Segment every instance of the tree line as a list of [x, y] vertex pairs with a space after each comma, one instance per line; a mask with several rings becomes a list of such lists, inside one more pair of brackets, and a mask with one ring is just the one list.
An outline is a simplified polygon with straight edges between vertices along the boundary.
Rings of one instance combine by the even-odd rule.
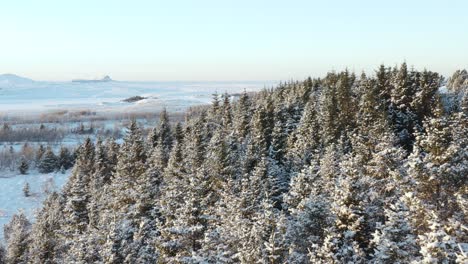
[[28, 143], [24, 143], [19, 150], [15, 150], [12, 146], [4, 146], [0, 151], [0, 170], [7, 171], [16, 171], [22, 174], [27, 174], [30, 169], [37, 169], [38, 172], [43, 173], [50, 173], [54, 171], [62, 171], [70, 169], [73, 166], [76, 154], [75, 150], [69, 147], [63, 146], [60, 147], [57, 153], [54, 152], [52, 145], [42, 145], [44, 144], [35, 145]]

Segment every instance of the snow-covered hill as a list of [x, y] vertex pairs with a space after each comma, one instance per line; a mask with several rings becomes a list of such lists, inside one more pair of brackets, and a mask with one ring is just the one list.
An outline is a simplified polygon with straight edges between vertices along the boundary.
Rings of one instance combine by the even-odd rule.
[[27, 78], [21, 77], [17, 75], [13, 74], [0, 74], [0, 87], [5, 86], [11, 87], [25, 85], [31, 85], [35, 82], [32, 80]]
[[[164, 107], [171, 111], [182, 111], [190, 106], [209, 103], [214, 92], [223, 93], [238, 93], [244, 91], [255, 91], [274, 85], [274, 82], [183, 82], [121, 82], [117, 81], [101, 82], [39, 82], [9, 74], [0, 76], [0, 114], [8, 112], [9, 116], [13, 114], [38, 113], [53, 110], [91, 109], [95, 111], [124, 111], [128, 112], [143, 111], [156, 111]], [[131, 103], [123, 102], [123, 100], [133, 96], [141, 96], [149, 99]]]

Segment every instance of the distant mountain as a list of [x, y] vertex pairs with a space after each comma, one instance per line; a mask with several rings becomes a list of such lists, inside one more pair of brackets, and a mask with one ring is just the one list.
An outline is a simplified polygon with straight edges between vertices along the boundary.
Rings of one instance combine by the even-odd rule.
[[77, 79], [71, 81], [73, 82], [85, 83], [94, 82], [109, 82], [113, 81], [110, 77], [106, 75], [106, 76], [101, 79], [88, 80], [86, 79]]
[[13, 74], [0, 74], [0, 85], [18, 85], [34, 83], [35, 81], [31, 79], [23, 77]]

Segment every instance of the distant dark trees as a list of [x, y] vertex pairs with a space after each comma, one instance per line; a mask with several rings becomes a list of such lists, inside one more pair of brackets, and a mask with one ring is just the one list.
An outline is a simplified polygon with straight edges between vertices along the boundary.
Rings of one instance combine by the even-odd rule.
[[65, 131], [55, 128], [49, 128], [43, 125], [36, 127], [32, 126], [16, 127], [12, 127], [6, 123], [0, 128], [0, 142], [52, 142], [56, 143], [62, 141], [65, 135]]

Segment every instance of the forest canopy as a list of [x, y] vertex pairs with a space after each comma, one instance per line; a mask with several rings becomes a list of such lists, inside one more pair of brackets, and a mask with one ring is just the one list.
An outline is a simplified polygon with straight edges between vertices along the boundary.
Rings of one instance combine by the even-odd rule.
[[33, 224], [20, 212], [5, 228], [7, 245], [0, 255], [6, 263], [411, 263], [466, 263], [468, 251], [466, 219], [467, 215], [468, 137], [468, 82], [466, 71], [457, 71], [448, 83], [449, 93], [440, 93], [439, 88], [445, 83], [436, 71], [409, 69], [405, 63], [398, 67], [389, 68], [382, 65], [370, 76], [363, 74], [359, 76], [349, 71], [331, 72], [322, 78], [286, 82], [254, 94], [243, 93], [235, 101], [231, 96], [214, 94], [211, 106], [188, 114], [184, 123], [171, 123], [166, 111], [162, 111], [160, 121], [145, 139], [138, 122], [132, 122], [121, 145], [110, 138], [93, 142], [89, 138], [78, 148], [72, 174], [63, 190], [48, 197]]

